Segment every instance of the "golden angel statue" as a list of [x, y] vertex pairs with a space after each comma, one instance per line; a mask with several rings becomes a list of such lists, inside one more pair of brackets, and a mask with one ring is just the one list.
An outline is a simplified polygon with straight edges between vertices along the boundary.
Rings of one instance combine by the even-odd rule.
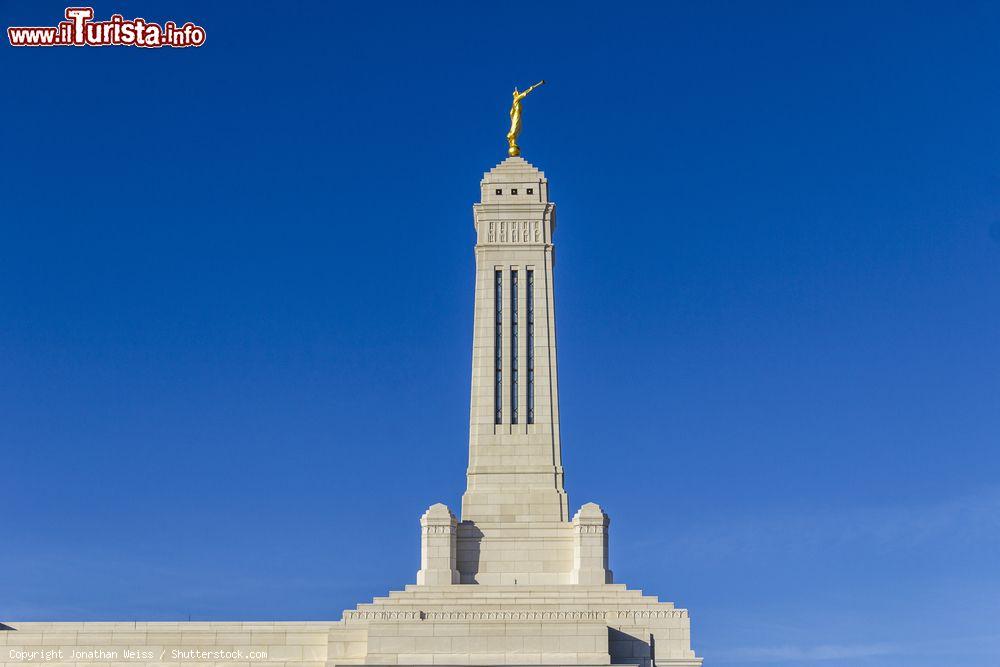
[[538, 83], [531, 86], [523, 92], [519, 92], [517, 88], [514, 88], [512, 105], [509, 113], [511, 121], [511, 126], [510, 130], [506, 136], [509, 144], [508, 154], [513, 157], [520, 155], [520, 149], [516, 142], [517, 138], [520, 133], [522, 125], [521, 120], [522, 100], [536, 88], [544, 84], [544, 79]]

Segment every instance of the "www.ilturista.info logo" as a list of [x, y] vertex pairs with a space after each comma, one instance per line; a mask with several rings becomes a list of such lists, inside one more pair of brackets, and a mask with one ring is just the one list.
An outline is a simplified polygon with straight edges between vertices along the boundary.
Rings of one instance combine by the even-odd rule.
[[92, 7], [68, 7], [65, 11], [66, 21], [60, 21], [56, 27], [7, 27], [10, 45], [17, 47], [86, 46], [134, 46], [146, 48], [175, 47], [202, 47], [206, 38], [205, 29], [190, 22], [178, 27], [174, 21], [167, 21], [163, 26], [137, 18], [126, 21], [121, 14], [113, 14], [108, 21], [93, 21], [94, 11]]

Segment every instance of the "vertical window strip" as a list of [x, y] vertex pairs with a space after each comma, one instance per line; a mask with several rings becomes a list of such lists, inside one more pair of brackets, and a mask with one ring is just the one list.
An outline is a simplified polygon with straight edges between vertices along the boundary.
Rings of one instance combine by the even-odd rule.
[[502, 424], [502, 312], [502, 271], [496, 269], [495, 274], [495, 361], [494, 365], [495, 379], [495, 424]]
[[518, 344], [519, 340], [518, 333], [518, 270], [511, 270], [511, 284], [510, 288], [511, 296], [511, 348], [510, 352], [511, 358], [511, 376], [510, 380], [511, 404], [511, 424], [518, 424]]
[[534, 424], [534, 298], [534, 271], [528, 268], [526, 276], [527, 280], [526, 305], [527, 316], [526, 329], [527, 357], [527, 424]]

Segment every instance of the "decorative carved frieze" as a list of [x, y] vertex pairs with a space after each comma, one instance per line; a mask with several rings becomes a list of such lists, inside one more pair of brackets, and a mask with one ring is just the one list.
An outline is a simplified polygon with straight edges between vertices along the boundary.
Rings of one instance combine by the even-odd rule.
[[600, 534], [606, 532], [605, 526], [601, 524], [593, 525], [580, 524], [576, 526], [578, 534]]
[[487, 222], [486, 238], [482, 242], [490, 244], [520, 244], [543, 243], [542, 226], [541, 221], [535, 220], [533, 221], [491, 221]]
[[669, 609], [665, 610], [591, 610], [569, 611], [442, 611], [344, 611], [343, 619], [348, 620], [420, 621], [424, 620], [437, 621], [566, 621], [623, 621], [676, 618], [687, 618], [689, 612], [685, 609]]

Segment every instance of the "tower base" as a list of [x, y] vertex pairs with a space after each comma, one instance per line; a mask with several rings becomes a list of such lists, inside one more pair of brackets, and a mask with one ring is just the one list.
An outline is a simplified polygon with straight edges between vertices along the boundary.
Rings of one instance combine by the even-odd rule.
[[474, 585], [410, 586], [343, 613], [343, 620], [329, 631], [328, 665], [558, 665], [573, 666], [622, 664], [640, 667], [698, 667], [702, 661], [690, 650], [690, 620], [687, 611], [618, 584], [597, 585], [511, 586]]

